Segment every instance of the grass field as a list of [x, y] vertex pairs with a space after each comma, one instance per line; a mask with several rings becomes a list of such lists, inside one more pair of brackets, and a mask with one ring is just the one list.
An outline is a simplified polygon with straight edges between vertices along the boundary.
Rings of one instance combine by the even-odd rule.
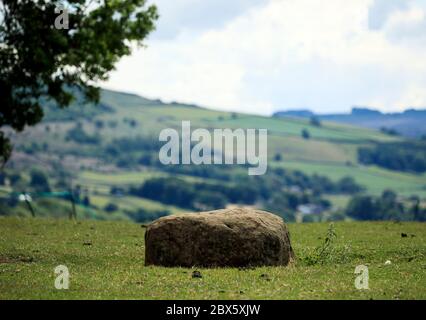
[[384, 189], [393, 189], [401, 195], [408, 196], [416, 194], [423, 198], [426, 197], [426, 174], [414, 174], [392, 171], [373, 166], [361, 166], [363, 165], [350, 166], [333, 162], [316, 163], [309, 161], [285, 161], [281, 163], [273, 163], [272, 166], [281, 166], [285, 168], [299, 170], [309, 174], [317, 174], [324, 175], [335, 181], [345, 176], [351, 176], [361, 185], [365, 186], [368, 192], [375, 195], [381, 194]]
[[[253, 269], [198, 269], [202, 274], [202, 279], [192, 279], [191, 274], [194, 269], [178, 268], [144, 267], [144, 229], [138, 224], [119, 222], [72, 221], [61, 219], [38, 219], [0, 218], [0, 299], [302, 299], [426, 299], [426, 224], [418, 223], [374, 222], [367, 223], [345, 222], [335, 224], [336, 239], [327, 258], [316, 263], [307, 263], [316, 247], [322, 245], [329, 224], [289, 224], [292, 242], [298, 260], [295, 265], [288, 267], [265, 267]], [[70, 290], [58, 290], [54, 288], [54, 268], [58, 265], [66, 265], [70, 272]], [[369, 267], [369, 290], [358, 290], [354, 288], [355, 267], [361, 264]], [[401, 233], [405, 233], [408, 237], [401, 237]], [[388, 259], [392, 263], [384, 265]]]
[[95, 195], [91, 197], [91, 204], [101, 208], [105, 207], [107, 204], [112, 203], [116, 204], [120, 209], [124, 209], [131, 210], [135, 208], [143, 208], [147, 210], [168, 210], [171, 214], [176, 213], [182, 212], [183, 209], [173, 206], [164, 204], [153, 200], [136, 197], [131, 196], [115, 197], [113, 198], [109, 195]]

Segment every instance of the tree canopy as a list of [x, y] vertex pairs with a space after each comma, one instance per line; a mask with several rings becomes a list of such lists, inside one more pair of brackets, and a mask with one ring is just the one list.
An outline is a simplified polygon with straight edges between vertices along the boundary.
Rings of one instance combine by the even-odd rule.
[[[158, 19], [157, 8], [152, 5], [148, 6], [145, 0], [3, 0], [0, 4], [0, 155], [4, 163], [9, 157], [12, 149], [9, 139], [3, 129], [8, 127], [21, 132], [26, 126], [38, 123], [43, 117], [42, 103], [51, 100], [60, 107], [67, 107], [73, 100], [76, 92], [83, 96], [86, 101], [95, 102], [99, 101], [99, 90], [96, 83], [107, 79], [110, 71], [114, 69], [114, 64], [122, 57], [131, 53], [132, 44], [143, 45], [143, 41], [155, 27], [154, 22]], [[57, 28], [55, 22], [60, 14], [65, 13], [58, 8], [65, 8], [68, 19], [67, 28]]]

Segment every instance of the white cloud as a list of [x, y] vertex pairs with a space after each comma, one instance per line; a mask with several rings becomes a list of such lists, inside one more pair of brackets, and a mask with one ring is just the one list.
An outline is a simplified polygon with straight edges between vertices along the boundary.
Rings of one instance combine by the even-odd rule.
[[414, 32], [424, 25], [426, 8], [418, 5], [419, 0], [410, 2], [408, 8], [388, 12], [380, 28], [371, 29], [371, 10], [375, 0], [272, 0], [263, 6], [247, 8], [223, 25], [194, 33], [189, 29], [183, 30], [172, 39], [154, 39], [149, 41], [147, 49], [135, 51], [131, 57], [121, 60], [106, 87], [138, 93], [146, 96], [199, 104], [222, 109], [267, 114], [279, 109], [308, 107], [318, 112], [345, 111], [353, 105], [371, 105], [386, 111], [399, 110], [405, 106], [426, 107], [426, 41], [422, 42], [424, 32]]
[[182, 32], [189, 31], [195, 33], [200, 33], [212, 28], [219, 28], [246, 10], [254, 6], [267, 2], [267, 0], [175, 0], [153, 0], [149, 2], [157, 5], [161, 19], [157, 22], [157, 31], [152, 38], [159, 39], [170, 40], [176, 37]]
[[413, 6], [409, 10], [397, 12], [390, 16], [386, 24], [386, 34], [389, 40], [401, 45], [407, 45], [411, 47], [423, 48], [426, 47], [426, 10], [418, 7]]
[[369, 13], [368, 17], [369, 27], [373, 30], [380, 30], [386, 22], [391, 14], [396, 11], [406, 9], [410, 1], [412, 2], [412, 0], [375, 0], [371, 5], [369, 9]]

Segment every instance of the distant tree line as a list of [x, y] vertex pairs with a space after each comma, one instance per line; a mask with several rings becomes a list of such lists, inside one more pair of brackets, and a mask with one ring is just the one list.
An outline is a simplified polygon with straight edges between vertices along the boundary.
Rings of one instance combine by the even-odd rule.
[[398, 131], [396, 129], [384, 127], [381, 127], [380, 130], [382, 133], [392, 136], [398, 136], [400, 135]]
[[133, 195], [192, 210], [210, 210], [222, 208], [229, 204], [237, 204], [252, 205], [259, 203], [268, 209], [281, 215], [290, 221], [294, 220], [294, 214], [298, 206], [302, 204], [316, 204], [327, 210], [332, 204], [320, 196], [324, 193], [338, 193], [353, 194], [364, 190], [352, 178], [346, 177], [336, 182], [318, 175], [308, 176], [299, 171], [291, 171], [279, 168], [270, 170], [266, 176], [248, 176], [244, 174], [237, 174], [219, 170], [210, 172], [201, 170], [202, 166], [174, 166], [174, 173], [180, 173], [179, 167], [187, 175], [191, 175], [191, 168], [195, 168], [194, 175], [211, 179], [206, 182], [195, 182], [173, 177], [152, 178], [146, 181], [141, 185], [136, 187], [130, 187], [126, 192]]
[[85, 132], [81, 123], [77, 123], [74, 127], [67, 132], [66, 137], [65, 136], [66, 141], [73, 141], [82, 144], [96, 144], [100, 143], [101, 139], [99, 134], [95, 134], [91, 135]]
[[373, 148], [362, 147], [358, 149], [358, 158], [361, 163], [369, 165], [374, 164], [388, 169], [402, 171], [415, 172], [422, 173], [426, 171], [426, 141], [407, 141], [403, 142], [383, 143], [378, 144]]
[[[333, 181], [327, 177], [316, 174], [308, 175], [298, 170], [289, 170], [282, 168], [270, 168], [267, 175], [257, 176], [248, 176], [244, 170], [244, 165], [239, 168], [225, 166], [193, 165], [183, 165], [165, 166], [161, 165], [162, 170], [170, 173], [223, 181], [239, 184], [247, 184], [253, 186], [258, 189], [262, 197], [268, 197], [268, 194], [281, 189], [290, 187], [297, 188], [302, 191], [309, 190], [318, 195], [323, 194], [353, 194], [364, 191], [364, 187], [356, 183], [352, 177], [346, 176], [337, 181]], [[157, 162], [153, 164], [160, 166]]]
[[415, 221], [426, 221], [426, 208], [422, 208], [420, 205], [420, 200], [418, 197], [414, 196], [404, 202], [398, 199], [397, 194], [391, 190], [385, 190], [380, 197], [368, 195], [355, 195], [350, 201], [345, 212], [347, 216], [360, 220], [386, 220]]
[[241, 188], [237, 187], [222, 186], [205, 183], [191, 183], [182, 179], [176, 178], [154, 178], [148, 180], [139, 187], [130, 187], [129, 192], [132, 195], [147, 198], [167, 204], [173, 205], [192, 210], [202, 209], [209, 210], [223, 208], [229, 202], [247, 203], [248, 202], [252, 203], [256, 200], [250, 197], [252, 190], [248, 185]]

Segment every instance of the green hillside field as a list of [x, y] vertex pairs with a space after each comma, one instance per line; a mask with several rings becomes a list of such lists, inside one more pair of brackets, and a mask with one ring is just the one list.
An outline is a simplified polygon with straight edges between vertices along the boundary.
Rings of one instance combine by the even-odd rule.
[[[213, 269], [148, 267], [144, 266], [144, 229], [138, 224], [126, 222], [73, 221], [62, 219], [4, 218], [0, 219], [0, 299], [426, 299], [426, 227], [425, 223], [365, 222], [345, 222], [335, 223], [334, 228], [337, 237], [322, 259], [313, 259], [316, 248], [321, 248], [330, 225], [321, 223], [289, 224], [292, 244], [297, 258], [296, 264], [286, 267], [264, 267], [252, 269], [237, 269], [231, 268]], [[57, 290], [54, 286], [55, 277], [54, 268], [59, 265], [66, 265], [70, 273], [70, 286], [68, 290]], [[357, 265], [367, 265], [369, 272], [369, 290], [357, 290], [354, 285], [355, 277], [354, 270]], [[191, 277], [193, 270], [199, 270], [202, 275], [201, 279]]]
[[[408, 194], [415, 193], [422, 196], [426, 196], [426, 175], [414, 176], [404, 173], [395, 174], [390, 170], [365, 167], [354, 170], [348, 163], [357, 164], [356, 147], [368, 145], [373, 142], [398, 141], [400, 137], [392, 137], [374, 130], [333, 123], [324, 122], [321, 127], [312, 126], [308, 120], [287, 118], [283, 119], [242, 114], [234, 114], [195, 107], [182, 105], [156, 105], [144, 100], [138, 102], [138, 97], [130, 95], [122, 95], [118, 98], [115, 92], [105, 91], [103, 100], [115, 110], [115, 114], [106, 114], [100, 117], [106, 121], [129, 117], [136, 120], [141, 125], [136, 130], [123, 125], [120, 129], [104, 129], [103, 136], [136, 135], [145, 132], [156, 138], [161, 130], [168, 127], [180, 128], [182, 120], [189, 120], [193, 128], [201, 127], [206, 128], [263, 128], [268, 129], [268, 151], [270, 159], [277, 153], [282, 154], [283, 161], [279, 164], [285, 167], [299, 169], [322, 174], [334, 178], [347, 175], [352, 176], [361, 184], [365, 185], [371, 192], [378, 193], [387, 187], [391, 187], [397, 192]], [[308, 129], [311, 135], [310, 140], [304, 140], [301, 136], [301, 132], [304, 128]], [[331, 165], [338, 170], [328, 169]]]
[[[180, 129], [182, 120], [189, 120], [193, 129], [200, 127], [210, 129], [219, 128], [268, 129], [268, 164], [270, 169], [280, 167], [292, 170], [299, 170], [307, 174], [318, 174], [329, 178], [334, 181], [346, 176], [353, 177], [357, 183], [363, 186], [368, 194], [379, 195], [386, 189], [391, 189], [403, 197], [417, 196], [426, 200], [426, 174], [417, 174], [393, 171], [378, 167], [361, 165], [357, 158], [357, 148], [373, 146], [375, 143], [405, 141], [400, 137], [387, 135], [378, 131], [323, 121], [320, 126], [312, 125], [308, 119], [277, 118], [217, 111], [194, 106], [175, 103], [166, 104], [158, 100], [151, 100], [131, 94], [103, 90], [100, 106], [74, 104], [63, 110], [52, 107], [46, 107], [45, 118], [41, 124], [27, 129], [22, 133], [12, 135], [15, 146], [14, 154], [9, 167], [16, 170], [29, 182], [29, 171], [34, 167], [41, 167], [52, 175], [50, 184], [58, 184], [57, 170], [64, 170], [69, 173], [68, 184], [81, 186], [91, 199], [94, 206], [91, 211], [108, 219], [108, 214], [102, 213], [103, 206], [119, 199], [106, 199], [113, 187], [127, 188], [139, 185], [151, 178], [176, 176], [190, 182], [203, 182], [226, 183], [226, 181], [215, 181], [187, 174], [170, 173], [161, 166], [148, 166], [144, 165], [120, 166], [120, 161], [127, 162], [131, 156], [123, 152], [109, 159], [104, 155], [106, 146], [114, 146], [116, 139], [137, 139], [141, 137], [153, 143], [158, 142], [159, 131], [166, 128]], [[183, 209], [176, 207], [172, 208], [160, 202], [144, 200], [127, 194], [125, 209], [155, 208], [175, 212]], [[68, 139], [69, 131], [79, 125], [89, 138], [96, 137], [96, 143], [81, 143]], [[348, 199], [333, 196], [328, 197], [337, 208]], [[146, 153], [142, 146], [140, 150], [132, 151], [135, 157], [141, 157]], [[309, 131], [310, 139], [304, 139], [300, 133], [305, 129]], [[2, 192], [11, 192], [12, 188], [0, 185]], [[28, 187], [24, 184], [13, 189], [20, 192]], [[158, 158], [158, 148], [150, 152]], [[233, 166], [231, 170], [238, 170], [237, 166]]]

